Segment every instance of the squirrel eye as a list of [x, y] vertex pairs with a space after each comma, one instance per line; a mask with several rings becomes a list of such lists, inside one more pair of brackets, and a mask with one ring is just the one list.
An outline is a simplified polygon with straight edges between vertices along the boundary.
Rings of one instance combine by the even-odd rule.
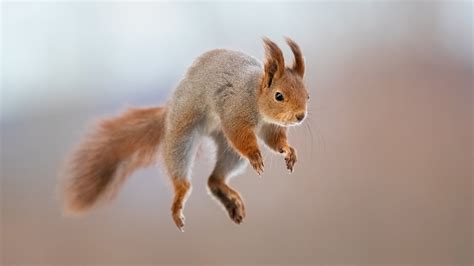
[[284, 100], [284, 96], [279, 92], [276, 92], [275, 97], [276, 100], [279, 101], [283, 101]]

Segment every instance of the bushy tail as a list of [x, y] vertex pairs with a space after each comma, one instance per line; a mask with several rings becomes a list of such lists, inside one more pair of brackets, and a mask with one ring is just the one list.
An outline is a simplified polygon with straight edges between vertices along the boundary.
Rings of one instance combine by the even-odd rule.
[[110, 199], [115, 196], [127, 176], [137, 168], [147, 166], [153, 162], [161, 139], [164, 133], [165, 108], [144, 108], [142, 109], [132, 109], [117, 117], [101, 121], [98, 128], [82, 142], [74, 153], [67, 167], [66, 177], [63, 188], [64, 192], [65, 208], [66, 212], [79, 213], [86, 211], [103, 199]]

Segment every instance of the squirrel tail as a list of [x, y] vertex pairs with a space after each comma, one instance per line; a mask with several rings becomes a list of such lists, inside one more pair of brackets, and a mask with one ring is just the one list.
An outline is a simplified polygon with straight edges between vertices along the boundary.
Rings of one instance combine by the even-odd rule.
[[128, 175], [138, 168], [152, 164], [156, 156], [159, 144], [164, 134], [166, 109], [161, 107], [153, 108], [131, 109], [119, 116], [101, 121], [97, 129], [82, 142], [73, 154], [71, 159], [67, 166], [66, 177], [62, 188], [64, 197], [64, 208], [66, 212], [79, 214], [86, 211], [102, 200], [109, 200], [115, 197], [118, 191]]

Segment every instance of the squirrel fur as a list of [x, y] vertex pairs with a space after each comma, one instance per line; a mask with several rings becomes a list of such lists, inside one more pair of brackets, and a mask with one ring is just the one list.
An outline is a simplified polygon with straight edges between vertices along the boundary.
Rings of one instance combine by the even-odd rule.
[[173, 183], [174, 197], [171, 209], [173, 221], [181, 231], [184, 227], [183, 207], [191, 189], [190, 178], [190, 171], [200, 140], [207, 136], [213, 139], [217, 147], [216, 165], [208, 180], [209, 191], [223, 204], [233, 222], [240, 224], [245, 216], [245, 208], [241, 195], [228, 185], [229, 178], [240, 173], [249, 163], [259, 175], [264, 171], [264, 165], [261, 153], [257, 143], [257, 138], [261, 139], [270, 149], [284, 156], [287, 168], [292, 172], [296, 159], [296, 150], [287, 143], [287, 127], [301, 124], [307, 113], [308, 92], [303, 81], [305, 66], [300, 47], [288, 37], [286, 40], [296, 58], [292, 66], [286, 67], [282, 52], [278, 46], [268, 38], [264, 38], [265, 60], [263, 64], [258, 60], [242, 52], [220, 49], [209, 51], [197, 58], [177, 87], [171, 99], [164, 107], [132, 109], [117, 117], [103, 120], [95, 131], [83, 141], [72, 155], [67, 167], [65, 182], [63, 187], [65, 208], [68, 212], [79, 213], [85, 212], [102, 200], [113, 198], [128, 175], [138, 168], [153, 164], [159, 149], [163, 154], [165, 168]]

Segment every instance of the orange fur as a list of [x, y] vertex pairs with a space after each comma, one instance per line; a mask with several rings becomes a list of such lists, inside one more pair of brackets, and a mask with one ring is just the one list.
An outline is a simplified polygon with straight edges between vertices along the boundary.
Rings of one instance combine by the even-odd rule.
[[273, 124], [268, 124], [263, 126], [261, 130], [264, 137], [263, 139], [265, 143], [270, 148], [274, 151], [281, 153], [283, 153], [283, 149], [287, 146], [288, 146], [286, 133], [287, 129]]
[[293, 172], [294, 165], [297, 161], [296, 150], [290, 146], [289, 147], [287, 136], [287, 128], [272, 124], [266, 124], [261, 129], [261, 135], [264, 141], [267, 145], [270, 148], [274, 151], [285, 155], [285, 159], [288, 171]]
[[284, 72], [285, 66], [284, 58], [282, 52], [278, 46], [274, 42], [267, 38], [264, 38], [265, 54], [266, 55], [264, 67], [263, 83], [269, 86], [273, 79], [278, 79], [282, 76]]
[[66, 210], [74, 213], [78, 213], [88, 210], [101, 199], [114, 197], [127, 176], [136, 169], [151, 164], [154, 160], [158, 145], [164, 132], [163, 128], [165, 115], [165, 108], [130, 109], [119, 117], [103, 120], [96, 131], [85, 139], [72, 156], [68, 171], [68, 177], [64, 185]]
[[182, 213], [186, 199], [189, 194], [191, 189], [191, 185], [189, 181], [184, 178], [177, 177], [173, 177], [172, 182], [173, 180], [174, 191], [175, 193], [173, 203], [171, 209], [172, 213], [172, 217], [175, 223], [180, 230], [184, 232], [184, 217]]
[[225, 132], [227, 137], [231, 140], [234, 146], [242, 155], [246, 156], [254, 151], [258, 149], [257, 140], [252, 127], [243, 123], [235, 123], [236, 130], [230, 130]]
[[292, 67], [292, 70], [296, 72], [300, 77], [303, 77], [304, 76], [305, 68], [303, 56], [301, 51], [298, 45], [291, 39], [287, 37], [286, 40], [292, 51], [294, 55], [295, 59], [294, 63]]
[[242, 120], [243, 121], [232, 121], [232, 124], [225, 123], [223, 128], [224, 132], [230, 143], [238, 152], [248, 159], [253, 168], [260, 174], [263, 172], [264, 165], [262, 156], [257, 143], [257, 139], [254, 130], [254, 126], [246, 121]]
[[[285, 67], [281, 51], [275, 43], [265, 38], [264, 40], [266, 55], [264, 68], [264, 72], [261, 79], [257, 96], [259, 111], [268, 119], [286, 126], [296, 122], [298, 116], [305, 115], [306, 105], [309, 95], [303, 81], [304, 69], [304, 63], [301, 51], [296, 43], [287, 38], [287, 41], [295, 56], [295, 61], [292, 68]], [[284, 99], [281, 103], [275, 100], [275, 93], [278, 92], [284, 95]]]

